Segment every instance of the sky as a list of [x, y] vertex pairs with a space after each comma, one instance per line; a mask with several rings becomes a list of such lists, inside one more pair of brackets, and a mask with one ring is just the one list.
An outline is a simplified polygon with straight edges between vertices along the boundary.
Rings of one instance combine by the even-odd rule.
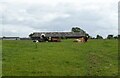
[[11, 36], [28, 37], [29, 34], [33, 32], [70, 32], [72, 27], [79, 27], [85, 31], [90, 35], [94, 37], [98, 34], [104, 37], [105, 37], [109, 34], [117, 35], [118, 33], [118, 1], [120, 0], [0, 0], [0, 36]]

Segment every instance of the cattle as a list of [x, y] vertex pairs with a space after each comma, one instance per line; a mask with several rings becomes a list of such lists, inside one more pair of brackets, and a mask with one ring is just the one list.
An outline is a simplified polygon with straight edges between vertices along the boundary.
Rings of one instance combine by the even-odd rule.
[[74, 42], [81, 42], [81, 40], [79, 39], [75, 39]]
[[78, 39], [73, 40], [75, 41], [73, 42], [83, 42], [83, 43], [87, 42], [88, 38], [86, 37], [82, 37]]
[[61, 42], [60, 38], [51, 38], [50, 42]]
[[41, 34], [40, 38], [37, 40], [40, 42], [48, 42], [48, 37], [45, 36], [45, 34]]
[[36, 40], [33, 40], [33, 42], [38, 43], [40, 41]]
[[88, 39], [89, 38], [85, 36], [84, 38], [84, 42], [87, 42]]

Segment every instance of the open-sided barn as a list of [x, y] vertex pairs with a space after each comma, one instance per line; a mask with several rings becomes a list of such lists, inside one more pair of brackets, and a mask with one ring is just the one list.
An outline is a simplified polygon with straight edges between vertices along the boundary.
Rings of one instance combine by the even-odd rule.
[[43, 33], [46, 37], [59, 38], [80, 38], [87, 35], [86, 34], [85, 32], [35, 32], [33, 33], [32, 33], [31, 37], [34, 41], [34, 39], [39, 39]]
[[20, 40], [20, 38], [18, 37], [2, 37], [2, 40]]

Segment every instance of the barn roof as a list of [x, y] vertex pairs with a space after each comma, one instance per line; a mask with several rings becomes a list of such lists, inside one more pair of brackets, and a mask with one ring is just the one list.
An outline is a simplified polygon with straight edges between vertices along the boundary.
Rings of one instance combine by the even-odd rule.
[[46, 37], [78, 37], [85, 36], [87, 34], [84, 32], [34, 32], [32, 36], [33, 37], [40, 37], [42, 35], [40, 34], [45, 34]]
[[1, 37], [4, 38], [8, 39], [17, 38], [21, 38], [19, 37]]

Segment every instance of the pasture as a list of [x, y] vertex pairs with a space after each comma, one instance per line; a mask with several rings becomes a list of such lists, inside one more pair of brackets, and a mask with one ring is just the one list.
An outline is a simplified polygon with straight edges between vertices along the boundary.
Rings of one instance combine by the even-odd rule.
[[2, 64], [3, 66], [2, 71], [2, 75], [5, 76], [113, 76], [118, 75], [118, 41], [116, 40], [90, 40], [86, 43], [77, 43], [70, 39], [66, 39], [68, 40], [62, 40], [62, 42], [46, 42], [37, 43], [37, 49], [35, 43], [29, 40], [20, 41], [20, 40], [16, 41], [4, 40], [2, 42], [2, 59], [3, 63]]
[[0, 78], [2, 75], [2, 41], [0, 39]]

